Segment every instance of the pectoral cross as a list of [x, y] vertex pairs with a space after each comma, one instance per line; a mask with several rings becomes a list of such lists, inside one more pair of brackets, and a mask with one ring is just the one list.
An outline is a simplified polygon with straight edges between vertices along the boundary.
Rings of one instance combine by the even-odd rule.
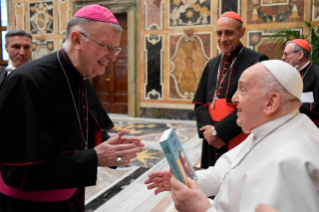
[[212, 104], [211, 108], [214, 108], [215, 101], [218, 100], [217, 92], [215, 91]]

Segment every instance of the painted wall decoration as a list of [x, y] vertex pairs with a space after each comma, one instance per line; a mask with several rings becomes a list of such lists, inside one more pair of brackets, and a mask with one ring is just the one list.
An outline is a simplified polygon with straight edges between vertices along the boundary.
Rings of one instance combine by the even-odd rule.
[[145, 7], [145, 28], [146, 30], [153, 29], [162, 29], [163, 27], [163, 7], [164, 3], [163, 0], [146, 0], [144, 1]]
[[16, 3], [15, 5], [14, 3], [14, 8], [15, 22], [16, 28], [19, 29], [25, 30], [25, 4], [23, 3]]
[[247, 24], [273, 23], [293, 22], [304, 21], [304, 0], [248, 0], [249, 5], [247, 9]]
[[312, 12], [311, 16], [311, 20], [314, 21], [319, 21], [319, 0], [312, 0], [311, 3]]
[[162, 99], [163, 97], [163, 36], [161, 35], [148, 35], [146, 36], [145, 37], [145, 99]]
[[68, 21], [70, 17], [69, 16], [69, 2], [66, 0], [58, 0], [58, 16], [59, 30], [59, 34], [66, 34], [66, 30], [67, 22]]
[[211, 33], [196, 34], [191, 32], [190, 33], [186, 31], [186, 34], [182, 35], [169, 35], [170, 62], [169, 67], [170, 72], [169, 75], [169, 99], [183, 99], [188, 100], [193, 99], [200, 79], [204, 68], [211, 55], [210, 56]]
[[231, 1], [219, 0], [218, 4], [219, 10], [218, 17], [225, 12], [229, 11], [233, 11], [239, 14], [240, 16], [241, 14], [241, 10], [240, 8], [241, 4], [241, 0], [233, 0]]
[[29, 22], [30, 20], [29, 30], [31, 34], [54, 34], [54, 18], [53, 7], [54, 9], [53, 1], [48, 1], [44, 2], [34, 3], [29, 3]]
[[211, 23], [211, 1], [209, 0], [170, 0], [169, 7], [169, 26], [172, 27], [198, 26], [205, 25], [210, 25]]
[[54, 51], [54, 40], [47, 40], [42, 42], [40, 41], [34, 40], [32, 43], [32, 60], [35, 60], [47, 55]]
[[[270, 39], [270, 36], [275, 33], [279, 31], [281, 29], [272, 29], [268, 30], [251, 30], [247, 31], [247, 47], [252, 49], [253, 50], [261, 53], [267, 55], [269, 59], [280, 59], [282, 56], [283, 50], [279, 48], [281, 47], [280, 46], [275, 44], [273, 40]], [[302, 35], [302, 29], [297, 29], [295, 28], [294, 30], [299, 31]]]

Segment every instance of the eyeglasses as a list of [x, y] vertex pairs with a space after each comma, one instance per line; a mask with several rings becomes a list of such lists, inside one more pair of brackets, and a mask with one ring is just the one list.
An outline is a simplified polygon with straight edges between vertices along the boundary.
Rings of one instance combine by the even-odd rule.
[[81, 32], [79, 32], [80, 34], [90, 39], [91, 40], [104, 48], [109, 50], [110, 51], [115, 53], [115, 55], [118, 55], [121, 51], [122, 49], [119, 47], [115, 47], [113, 48], [107, 44], [105, 45], [103, 45], [94, 40], [88, 36]]
[[300, 52], [298, 51], [292, 51], [290, 52], [283, 52], [283, 55], [286, 57], [294, 53]]

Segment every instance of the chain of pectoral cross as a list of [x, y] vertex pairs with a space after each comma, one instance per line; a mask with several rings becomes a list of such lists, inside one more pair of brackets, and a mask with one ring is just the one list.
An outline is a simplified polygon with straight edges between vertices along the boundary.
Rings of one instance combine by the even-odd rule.
[[212, 105], [211, 107], [214, 108], [215, 101], [218, 100], [218, 94], [217, 96], [218, 90], [218, 89], [221, 85], [225, 78], [228, 72], [231, 68], [234, 63], [242, 51], [244, 47], [242, 47], [242, 48], [231, 64], [230, 66], [225, 73], [218, 86], [218, 79], [219, 79], [221, 63], [222, 63], [224, 55], [222, 52], [222, 54], [218, 68], [218, 72], [217, 76], [215, 92], [214, 93]]

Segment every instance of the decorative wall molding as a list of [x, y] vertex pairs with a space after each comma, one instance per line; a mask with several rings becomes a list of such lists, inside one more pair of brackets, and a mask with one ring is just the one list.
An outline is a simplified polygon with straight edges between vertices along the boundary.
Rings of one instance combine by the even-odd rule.
[[[14, 4], [14, 9], [15, 21], [15, 25], [17, 29], [21, 29], [23, 30], [27, 29], [25, 27], [25, 4], [23, 3], [18, 3]], [[10, 14], [9, 12], [8, 14]]]
[[145, 25], [145, 30], [152, 30], [159, 29], [163, 29], [163, 15], [164, 1], [162, 0], [146, 0], [144, 1]]
[[145, 56], [145, 79], [144, 88], [145, 92], [144, 97], [146, 99], [163, 99], [163, 35], [146, 35], [145, 38], [145, 50], [144, 48]]
[[58, 0], [58, 18], [59, 30], [59, 34], [66, 34], [67, 21], [70, 19], [69, 14], [69, 9], [70, 11], [69, 4], [69, 0]]
[[169, 47], [170, 51], [169, 66], [168, 84], [169, 88], [169, 99], [188, 100], [186, 101], [192, 100], [194, 96], [200, 79], [205, 66], [211, 56], [211, 49], [206, 47], [211, 47], [211, 33], [192, 33], [194, 34], [173, 35], [169, 35]]

